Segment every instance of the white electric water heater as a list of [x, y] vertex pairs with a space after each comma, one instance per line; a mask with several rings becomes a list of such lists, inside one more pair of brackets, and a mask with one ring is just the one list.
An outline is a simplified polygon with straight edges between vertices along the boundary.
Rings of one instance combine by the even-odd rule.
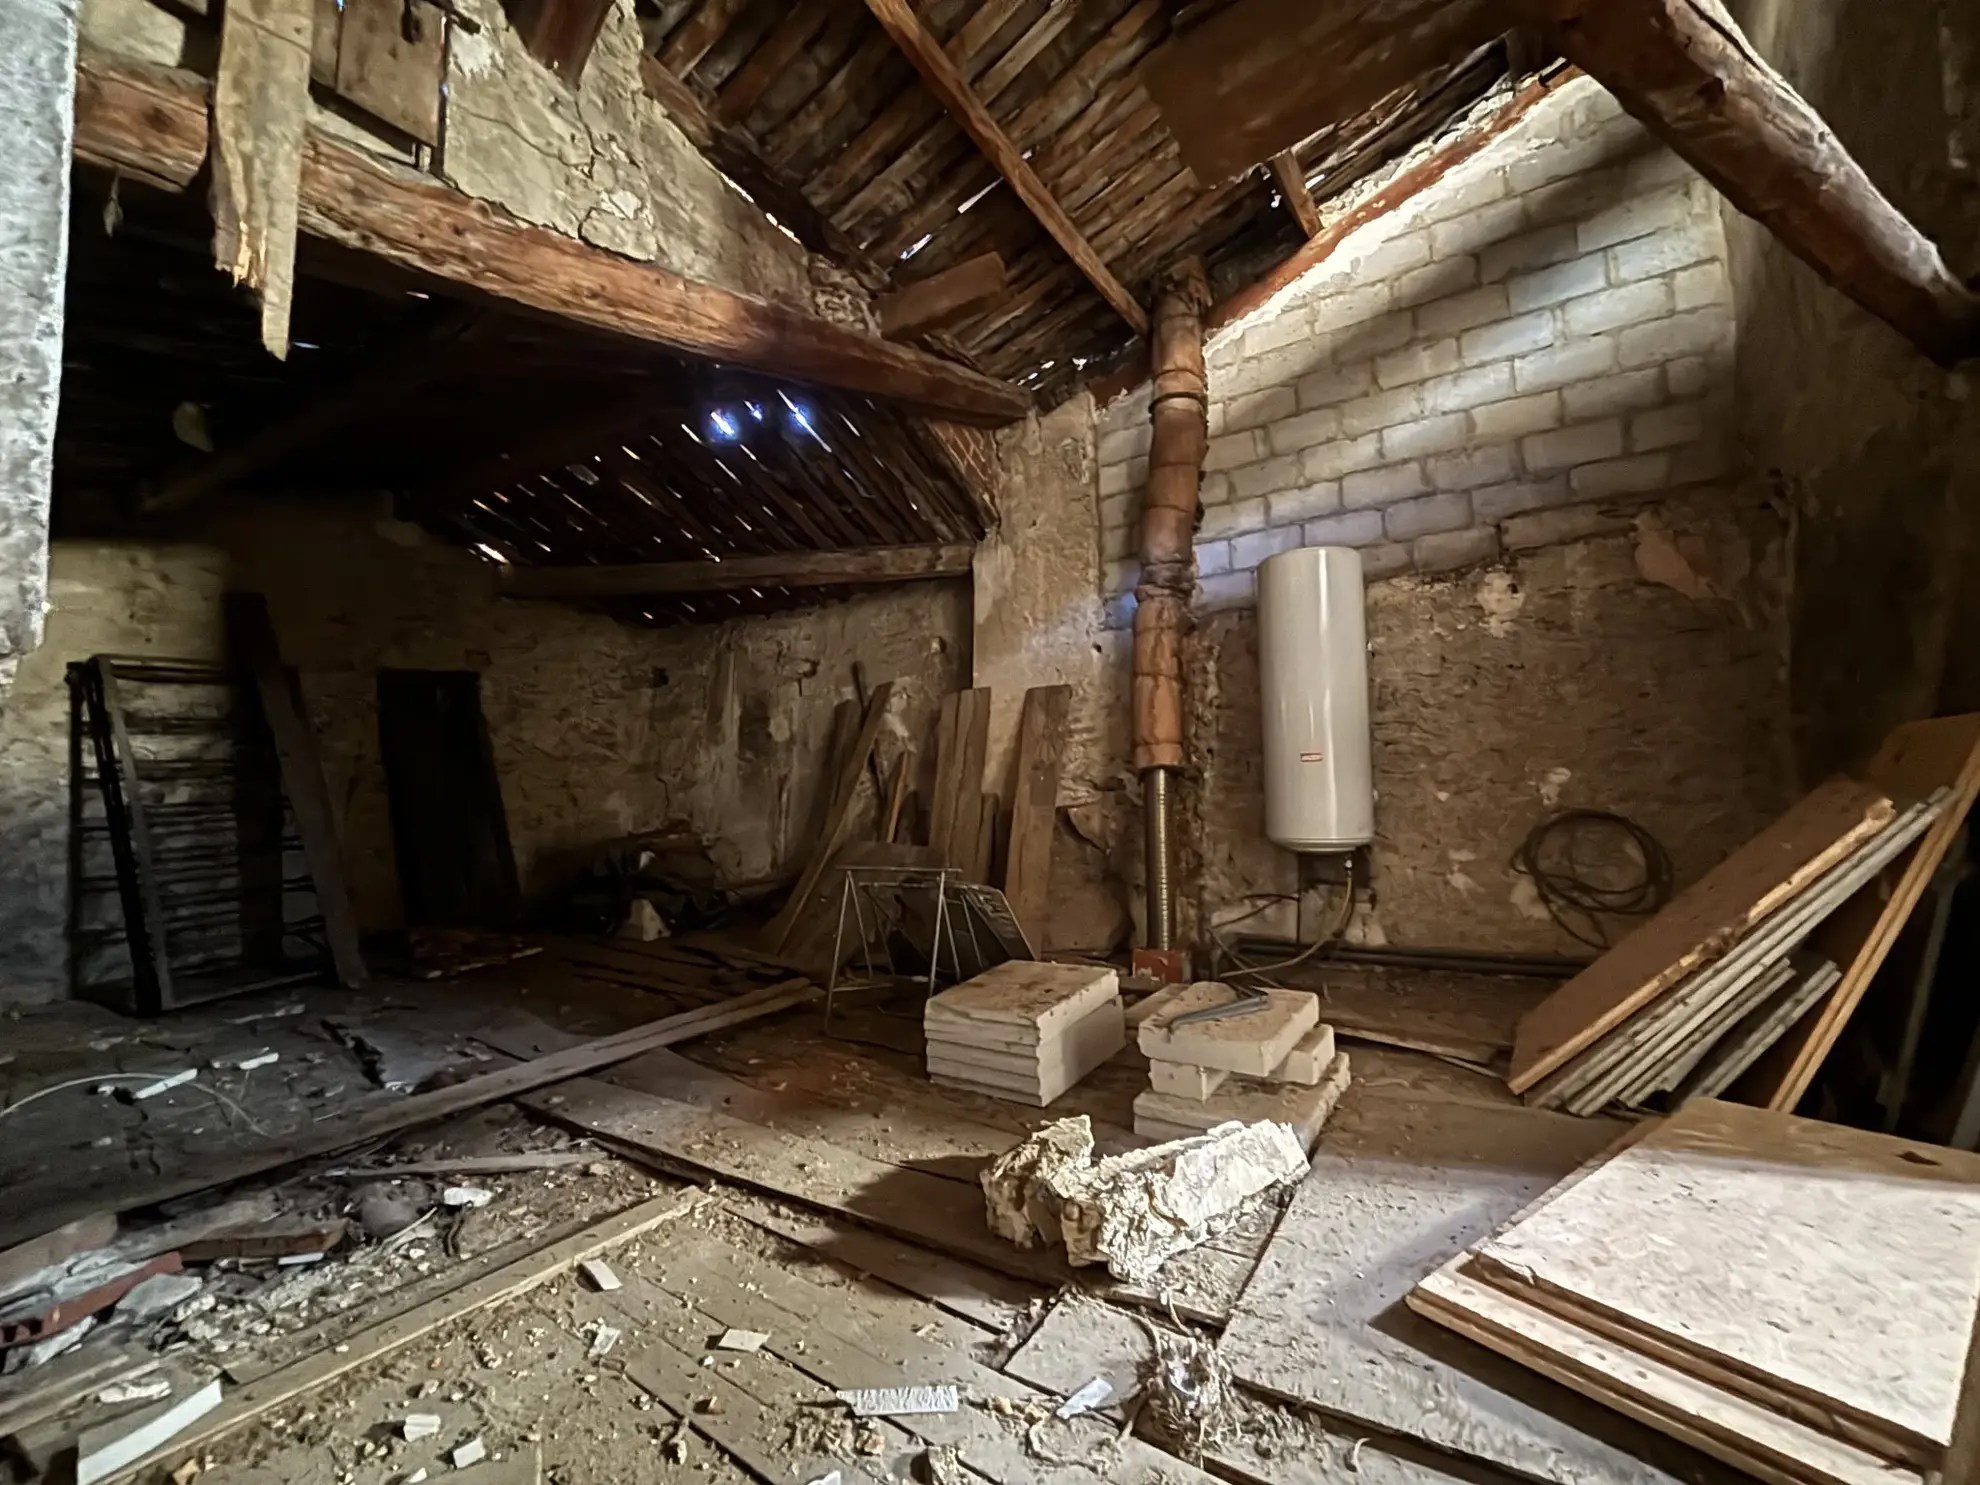
[[1307, 547], [1268, 558], [1257, 571], [1265, 785], [1266, 834], [1274, 843], [1298, 853], [1347, 852], [1374, 840], [1374, 803], [1364, 582], [1360, 553], [1350, 547]]

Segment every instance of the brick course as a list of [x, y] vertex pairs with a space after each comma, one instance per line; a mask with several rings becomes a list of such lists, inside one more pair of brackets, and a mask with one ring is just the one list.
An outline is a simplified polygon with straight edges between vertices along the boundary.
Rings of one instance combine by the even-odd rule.
[[[1727, 421], [1734, 321], [1716, 198], [1690, 170], [1654, 142], [1591, 80], [1569, 83], [1444, 180], [1353, 236], [1326, 262], [1245, 323], [1217, 333], [1207, 351], [1212, 432], [1198, 541], [1199, 600], [1207, 608], [1251, 603], [1257, 562], [1298, 544], [1358, 546], [1370, 577], [1442, 571], [1611, 529], [1664, 491], [1736, 476], [1742, 463]], [[1148, 441], [1146, 389], [1103, 408], [1099, 422], [1100, 552], [1110, 597], [1131, 588]]]

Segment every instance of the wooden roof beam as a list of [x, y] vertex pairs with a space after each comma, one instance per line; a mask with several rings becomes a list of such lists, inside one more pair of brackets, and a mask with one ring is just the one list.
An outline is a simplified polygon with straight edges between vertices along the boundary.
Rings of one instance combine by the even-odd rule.
[[766, 587], [805, 588], [900, 582], [961, 575], [970, 572], [974, 546], [959, 544], [896, 546], [838, 551], [799, 551], [713, 560], [606, 566], [504, 566], [501, 575], [501, 591], [511, 597], [564, 599], [626, 597], [707, 593]]
[[[686, 355], [728, 363], [796, 381], [860, 392], [980, 426], [1000, 426], [1023, 417], [1033, 405], [1023, 390], [923, 352], [854, 331], [802, 311], [681, 277], [657, 265], [631, 260], [527, 223], [427, 176], [388, 164], [312, 130], [304, 149], [298, 222], [303, 232], [536, 313], [617, 333]], [[204, 140], [210, 87], [198, 76], [85, 52], [80, 59], [75, 153], [88, 164], [135, 169], [154, 181], [183, 175], [192, 140]]]
[[1322, 230], [1322, 220], [1307, 184], [1304, 171], [1294, 150], [1285, 150], [1271, 157], [1269, 165], [1272, 176], [1278, 185], [1287, 207], [1296, 220], [1304, 236], [1310, 239]]
[[1949, 270], [1938, 249], [1878, 189], [1816, 112], [1757, 53], [1718, 0], [1514, 0], [1517, 12], [1558, 44], [1563, 54], [1603, 84], [1636, 117], [1717, 187], [1739, 210], [1760, 222], [1830, 284], [1904, 335], [1935, 361], [1948, 367], [1980, 352], [1980, 297]]
[[905, 0], [866, 0], [867, 6], [951, 116], [1010, 185], [1013, 191], [1111, 306], [1140, 334], [1147, 333], [1148, 315], [1115, 276], [1034, 171], [1022, 153], [1000, 127], [937, 40], [924, 27]]

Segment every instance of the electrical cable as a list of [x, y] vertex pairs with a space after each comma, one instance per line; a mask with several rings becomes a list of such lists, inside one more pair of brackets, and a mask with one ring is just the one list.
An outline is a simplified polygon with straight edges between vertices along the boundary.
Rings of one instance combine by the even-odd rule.
[[[1671, 899], [1675, 870], [1666, 849], [1648, 830], [1624, 816], [1607, 810], [1577, 808], [1553, 812], [1535, 825], [1513, 855], [1511, 866], [1530, 879], [1542, 904], [1557, 926], [1586, 946], [1602, 952], [1612, 944], [1602, 916], [1645, 917], [1660, 911]], [[1593, 879], [1577, 853], [1577, 844], [1590, 835], [1619, 836], [1642, 866], [1638, 878], [1612, 885]]]
[[45, 1096], [70, 1088], [116, 1081], [151, 1083], [170, 1075], [169, 1073], [99, 1073], [64, 1081], [42, 1088], [0, 1108], [0, 1119]]
[[[1333, 930], [1286, 959], [1262, 965], [1249, 965], [1219, 932], [1213, 931], [1212, 936], [1218, 947], [1221, 957], [1239, 964], [1239, 969], [1222, 971], [1222, 979], [1229, 980], [1262, 977], [1298, 966], [1340, 940], [1351, 922], [1355, 903], [1355, 881], [1350, 857], [1343, 889], [1341, 915]], [[1227, 928], [1265, 911], [1273, 903], [1269, 901], [1221, 927]], [[1274, 901], [1297, 900], [1294, 894], [1254, 894]]]

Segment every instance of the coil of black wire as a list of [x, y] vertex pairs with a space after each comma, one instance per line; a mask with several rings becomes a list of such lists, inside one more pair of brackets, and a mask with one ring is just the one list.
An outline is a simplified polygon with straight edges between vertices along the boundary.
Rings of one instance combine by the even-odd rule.
[[[1607, 810], [1575, 808], [1553, 812], [1534, 825], [1514, 855], [1512, 866], [1530, 879], [1542, 905], [1559, 928], [1587, 946], [1602, 951], [1612, 944], [1607, 917], [1649, 917], [1667, 904], [1673, 892], [1674, 868], [1666, 849], [1648, 830], [1623, 815]], [[1592, 859], [1597, 841], [1602, 842], [1600, 866]]]

